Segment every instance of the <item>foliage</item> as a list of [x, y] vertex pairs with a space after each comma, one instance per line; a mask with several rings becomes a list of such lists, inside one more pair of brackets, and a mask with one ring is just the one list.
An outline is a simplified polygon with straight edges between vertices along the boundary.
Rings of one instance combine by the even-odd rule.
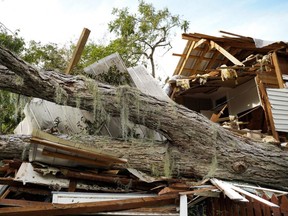
[[18, 36], [19, 30], [18, 30], [13, 34], [15, 35], [8, 34], [7, 30], [5, 29], [2, 30], [2, 32], [0, 28], [0, 45], [3, 47], [5, 47], [10, 50], [18, 54], [19, 54], [24, 50], [24, 46], [25, 44], [24, 39]]
[[83, 71], [83, 68], [94, 63], [94, 62], [98, 61], [103, 58], [117, 52], [120, 55], [124, 62], [127, 67], [131, 67], [136, 66], [136, 64], [131, 62], [130, 59], [131, 54], [130, 50], [128, 50], [127, 46], [123, 46], [123, 44], [120, 39], [115, 39], [117, 40], [112, 40], [108, 45], [98, 44], [92, 41], [89, 41], [86, 45], [82, 54], [82, 57], [80, 61], [73, 71], [73, 73], [79, 73], [79, 71]]
[[115, 33], [118, 38], [118, 41], [130, 51], [133, 55], [129, 56], [129, 61], [133, 64], [137, 63], [144, 57], [151, 62], [152, 76], [155, 77], [155, 68], [154, 57], [156, 49], [161, 48], [167, 51], [172, 47], [170, 42], [173, 28], [180, 28], [186, 32], [189, 26], [189, 22], [185, 20], [180, 19], [179, 15], [172, 15], [167, 8], [160, 10], [155, 9], [152, 4], [145, 3], [143, 0], [139, 0], [138, 10], [136, 14], [132, 14], [127, 7], [122, 9], [114, 8], [112, 13], [117, 18], [109, 23], [109, 31]]
[[24, 60], [46, 70], [55, 70], [61, 72], [62, 72], [66, 69], [67, 65], [67, 61], [69, 53], [67, 49], [65, 47], [59, 48], [57, 44], [53, 43], [46, 44], [42, 45], [40, 42], [30, 41], [23, 57]]

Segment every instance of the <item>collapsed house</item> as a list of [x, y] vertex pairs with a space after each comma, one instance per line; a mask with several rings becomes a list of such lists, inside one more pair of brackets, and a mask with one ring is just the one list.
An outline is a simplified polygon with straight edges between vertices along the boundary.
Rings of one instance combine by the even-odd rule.
[[[188, 215], [187, 206], [191, 207], [191, 215], [287, 215], [287, 192], [265, 188], [254, 185], [223, 181], [213, 178], [199, 182], [184, 178], [174, 179], [161, 176], [156, 178], [129, 167], [129, 158], [115, 156], [99, 144], [111, 141], [108, 139], [101, 139], [98, 146], [94, 146], [87, 142], [80, 142], [58, 138], [56, 133], [79, 134], [86, 133], [86, 123], [98, 120], [97, 128], [98, 134], [118, 138], [124, 136], [133, 129], [133, 135], [143, 139], [153, 137], [153, 141], [163, 141], [163, 137], [154, 131], [130, 122], [122, 122], [121, 118], [113, 117], [106, 121], [92, 113], [84, 113], [78, 109], [67, 108], [41, 100], [34, 99], [26, 107], [26, 118], [15, 131], [21, 134], [32, 133], [29, 161], [6, 160], [0, 170], [5, 177], [0, 178], [0, 206], [0, 215], [73, 215], [93, 213], [97, 215]], [[173, 100], [195, 111], [200, 112], [212, 121], [221, 123], [231, 130], [256, 138], [262, 139], [263, 133], [272, 134], [277, 141], [285, 139], [285, 131], [276, 117], [278, 113], [273, 111], [273, 101], [280, 106], [278, 97], [272, 99], [269, 93], [280, 88], [278, 77], [281, 72], [283, 90], [284, 84], [286, 46], [284, 42], [271, 44], [263, 47], [257, 47], [251, 38], [239, 36], [219, 38], [200, 34], [183, 34], [184, 39], [189, 39], [173, 77], [169, 82], [171, 87], [169, 91], [170, 98], [164, 93], [143, 67], [126, 68], [120, 57], [117, 53], [107, 57], [85, 68], [85, 72], [96, 79], [104, 79], [110, 68], [116, 67], [112, 75], [147, 94], [165, 101]], [[159, 157], [156, 147], [147, 143], [147, 147]], [[124, 135], [122, 125], [125, 123], [128, 128]]]
[[230, 129], [253, 138], [266, 140], [272, 142], [286, 142], [288, 129], [287, 120], [287, 98], [288, 92], [287, 88], [288, 62], [287, 58], [288, 54], [287, 50], [288, 44], [284, 42], [270, 42], [221, 31], [226, 35], [222, 37], [211, 36], [197, 33], [183, 34], [182, 38], [188, 41], [182, 54], [173, 54], [180, 57], [179, 62], [169, 83], [170, 87], [168, 91], [169, 95], [178, 103], [184, 105], [190, 109], [201, 113], [213, 121], [217, 122]]

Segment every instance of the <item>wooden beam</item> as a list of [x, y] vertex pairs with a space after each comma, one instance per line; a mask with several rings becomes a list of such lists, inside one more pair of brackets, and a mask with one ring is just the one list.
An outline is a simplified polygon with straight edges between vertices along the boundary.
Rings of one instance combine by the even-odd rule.
[[108, 183], [113, 185], [118, 184], [127, 185], [131, 185], [130, 188], [136, 188], [146, 190], [148, 190], [155, 186], [154, 184], [144, 182], [140, 180], [128, 178], [123, 177], [115, 175], [114, 176], [104, 175], [88, 172], [81, 171], [83, 172], [69, 170], [67, 169], [62, 169], [61, 171], [64, 176], [68, 178], [78, 179], [83, 180], [88, 180], [92, 181]]
[[269, 101], [267, 93], [265, 87], [263, 83], [257, 74], [256, 79], [256, 81], [258, 89], [260, 94], [260, 98], [262, 103], [262, 106], [264, 110], [265, 117], [267, 124], [268, 127], [272, 133], [273, 137], [278, 141], [279, 141], [279, 136], [277, 131], [276, 130], [271, 109], [271, 105]]
[[[27, 183], [24, 187], [22, 182], [17, 182], [23, 186], [21, 187], [11, 187], [9, 188], [11, 192], [20, 193], [18, 192], [25, 193], [36, 195], [47, 196], [51, 195], [51, 190], [47, 188], [46, 190], [45, 188], [41, 189], [40, 190], [39, 185], [35, 184], [31, 185], [33, 184]], [[32, 186], [29, 186], [30, 185]]]
[[195, 49], [207, 41], [206, 39], [200, 39], [199, 41], [195, 42], [193, 41], [190, 46], [183, 61], [178, 73], [178, 75], [182, 75], [181, 74], [184, 68], [191, 53], [193, 49]]
[[232, 185], [217, 179], [213, 178], [214, 179], [210, 179], [211, 183], [214, 185], [232, 200], [237, 201], [245, 202], [249, 202], [246, 198], [242, 196], [234, 190], [232, 189]]
[[189, 44], [189, 47], [185, 57], [181, 63], [180, 69], [179, 70], [177, 74], [180, 75], [182, 72], [186, 64], [191, 52], [192, 52], [192, 50], [195, 44], [195, 41], [191, 42], [192, 41], [188, 41], [187, 44]]
[[270, 207], [280, 208], [279, 207], [279, 206], [262, 198], [258, 196], [248, 192], [242, 189], [235, 186], [231, 185], [231, 187], [233, 190], [238, 192], [246, 196], [256, 200], [264, 204], [269, 206]]
[[217, 50], [221, 53], [233, 63], [236, 65], [243, 66], [245, 65], [232, 55], [226, 50], [218, 44], [211, 40], [210, 43], [211, 48], [215, 48]]
[[43, 205], [47, 205], [51, 204], [51, 203], [35, 201], [22, 200], [16, 199], [0, 199], [0, 206], [6, 206], [23, 207], [28, 206]]
[[273, 64], [275, 68], [275, 71], [278, 83], [279, 88], [285, 88], [284, 81], [283, 83], [282, 73], [279, 63], [278, 59], [277, 54], [276, 52], [273, 52], [272, 57]]
[[84, 28], [80, 37], [77, 44], [72, 56], [72, 59], [71, 59], [69, 64], [66, 70], [66, 74], [69, 74], [73, 67], [76, 66], [79, 61], [83, 51], [86, 43], [88, 39], [90, 32], [90, 30], [86, 28]]
[[251, 38], [237, 34], [236, 34], [229, 32], [220, 30], [219, 32], [221, 33], [230, 35], [245, 39], [249, 39], [247, 40], [251, 41]]
[[33, 206], [17, 207], [11, 207], [1, 208], [0, 216], [30, 216], [47, 215], [51, 216], [58, 215], [75, 215], [87, 213], [92, 213], [112, 211], [126, 210], [154, 206], [159, 206], [171, 204], [175, 204], [175, 200], [177, 196], [173, 195], [164, 195], [162, 196], [150, 197], [134, 198], [121, 200], [117, 200], [94, 202], [84, 203], [62, 204], [38, 205]]
[[180, 195], [189, 195], [196, 194], [204, 192], [214, 190], [218, 188], [214, 186], [208, 186], [210, 187], [198, 189], [190, 191], [179, 192]]

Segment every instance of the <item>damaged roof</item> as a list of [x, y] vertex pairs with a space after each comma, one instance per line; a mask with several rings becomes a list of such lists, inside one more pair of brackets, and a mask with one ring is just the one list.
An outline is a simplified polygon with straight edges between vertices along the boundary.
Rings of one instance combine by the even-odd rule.
[[188, 33], [182, 34], [182, 38], [187, 40], [186, 46], [182, 54], [172, 54], [175, 56], [179, 56], [181, 57], [177, 66], [174, 72], [174, 75], [180, 75], [189, 76], [197, 74], [205, 74], [210, 69], [215, 69], [219, 67], [224, 64], [229, 65], [246, 66], [245, 59], [249, 56], [255, 54], [262, 54], [264, 55], [271, 51], [288, 47], [287, 43], [282, 41], [278, 42], [265, 42], [265, 41], [222, 31], [219, 32], [226, 34], [222, 37], [218, 37], [197, 33]]

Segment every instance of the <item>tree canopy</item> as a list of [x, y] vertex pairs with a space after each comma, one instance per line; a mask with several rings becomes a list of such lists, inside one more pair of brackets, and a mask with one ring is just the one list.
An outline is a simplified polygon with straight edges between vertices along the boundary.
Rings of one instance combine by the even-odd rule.
[[131, 13], [127, 7], [120, 9], [115, 7], [111, 13], [117, 17], [109, 23], [109, 30], [114, 33], [115, 33], [122, 45], [131, 52], [130, 60], [132, 63], [139, 62], [143, 56], [150, 62], [152, 71], [152, 76], [155, 77], [155, 53], [156, 49], [161, 48], [167, 51], [171, 48], [171, 38], [174, 28], [179, 28], [185, 32], [188, 30], [189, 24], [188, 20], [183, 20], [177, 15], [172, 15], [168, 9], [156, 10], [156, 8], [151, 4], [146, 3], [142, 0], [140, 0], [139, 3], [137, 13]]

